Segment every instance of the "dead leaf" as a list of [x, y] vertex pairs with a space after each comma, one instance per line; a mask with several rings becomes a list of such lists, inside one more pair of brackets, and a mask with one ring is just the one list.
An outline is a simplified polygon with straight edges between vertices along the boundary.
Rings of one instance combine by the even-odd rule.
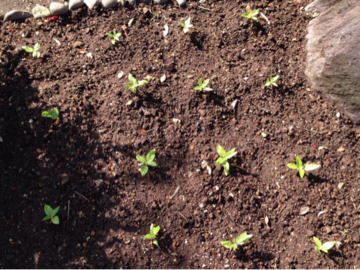
[[145, 130], [141, 128], [139, 128], [138, 131], [141, 135], [147, 136], [148, 135], [146, 130]]
[[300, 210], [299, 215], [304, 215], [308, 213], [309, 211], [309, 207], [301, 207]]

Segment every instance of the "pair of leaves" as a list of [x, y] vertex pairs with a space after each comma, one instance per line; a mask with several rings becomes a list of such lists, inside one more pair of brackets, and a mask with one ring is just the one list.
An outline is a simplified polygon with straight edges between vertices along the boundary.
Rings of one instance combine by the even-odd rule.
[[193, 26], [190, 22], [190, 17], [184, 22], [186, 23], [179, 22], [179, 23], [183, 28], [184, 33], [187, 33], [192, 26], [193, 28]]
[[218, 144], [217, 144], [216, 148], [218, 153], [220, 156], [216, 161], [215, 166], [222, 165], [224, 166], [224, 172], [227, 177], [230, 167], [229, 163], [227, 160], [236, 155], [237, 153], [234, 148], [227, 152]]
[[59, 210], [60, 206], [59, 206], [54, 209], [49, 205], [45, 205], [44, 210], [46, 215], [47, 216], [43, 218], [43, 221], [51, 219], [52, 223], [58, 225], [59, 223], [59, 217], [57, 216], [56, 215]]
[[144, 85], [148, 83], [149, 82], [145, 80], [137, 81], [132, 74], [129, 73], [128, 80], [129, 78], [129, 84], [124, 87], [127, 89], [131, 89], [134, 94], [138, 93], [137, 92], [136, 86], [137, 87]]
[[209, 79], [202, 81], [202, 79], [201, 77], [198, 81], [198, 87], [197, 85], [194, 89], [198, 91], [213, 91], [213, 89], [209, 87], [207, 87], [208, 83], [209, 83]]
[[138, 155], [137, 154], [136, 159], [142, 163], [138, 165], [142, 165], [140, 169], [138, 170], [140, 171], [142, 176], [144, 176], [148, 171], [148, 166], [150, 166], [154, 167], [158, 165], [153, 161], [155, 157], [156, 151], [156, 149], [152, 149], [152, 150], [148, 152], [148, 154], [144, 157], [140, 155]]
[[319, 253], [321, 253], [322, 250], [324, 253], [328, 253], [329, 250], [334, 247], [334, 245], [340, 246], [341, 242], [335, 241], [330, 241], [323, 244], [321, 242], [317, 237], [313, 237], [313, 239], [316, 245], [315, 247], [315, 251]]
[[317, 169], [321, 167], [321, 165], [315, 164], [304, 164], [304, 166], [301, 159], [298, 155], [296, 158], [296, 164], [292, 163], [287, 164], [287, 166], [291, 169], [298, 170], [301, 180], [304, 176], [306, 171], [312, 171]]
[[266, 82], [265, 86], [268, 87], [272, 85], [276, 87], [278, 87], [277, 82], [276, 84], [277, 79], [278, 81], [279, 75], [278, 75], [274, 77], [270, 76], [270, 80]]
[[256, 18], [257, 14], [258, 16], [259, 10], [251, 10], [250, 6], [248, 4], [246, 8], [246, 13], [242, 15], [242, 17], [254, 20], [254, 21], [258, 21], [257, 16]]
[[32, 57], [35, 58], [35, 57], [40, 58], [40, 54], [39, 50], [40, 48], [40, 44], [38, 43], [36, 43], [34, 47], [34, 48], [29, 47], [25, 46], [22, 47], [22, 49], [29, 53], [32, 53]]
[[111, 41], [112, 45], [113, 45], [117, 44], [115, 43], [119, 41], [119, 37], [121, 36], [121, 33], [116, 33], [112, 34], [110, 33], [106, 33], [108, 36], [112, 38]]
[[221, 242], [222, 245], [227, 248], [231, 249], [236, 250], [239, 245], [243, 245], [244, 244], [251, 239], [253, 235], [248, 235], [246, 232], [242, 234], [235, 239], [233, 239], [233, 242], [229, 241], [225, 241]]
[[155, 238], [156, 238], [156, 236], [160, 230], [160, 226], [154, 227], [153, 223], [152, 225], [151, 223], [150, 229], [150, 233], [145, 235], [144, 238], [145, 239], [151, 239], [153, 240], [153, 244], [154, 244], [159, 247], [158, 242]]
[[52, 109], [54, 110], [44, 111], [42, 112], [42, 116], [44, 117], [48, 117], [54, 120], [58, 119], [59, 115], [59, 110], [56, 108]]

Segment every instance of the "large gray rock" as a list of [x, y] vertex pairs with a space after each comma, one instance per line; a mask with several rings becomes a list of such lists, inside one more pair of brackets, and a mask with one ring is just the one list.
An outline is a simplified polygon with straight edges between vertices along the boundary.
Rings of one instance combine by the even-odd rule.
[[332, 6], [338, 3], [343, 0], [316, 0], [314, 1], [305, 7], [305, 11], [311, 13], [320, 13], [326, 10]]
[[35, 19], [46, 18], [50, 16], [51, 14], [50, 10], [46, 7], [42, 6], [36, 6], [32, 9], [32, 13]]
[[4, 17], [4, 21], [13, 20], [22, 20], [33, 16], [33, 14], [31, 12], [27, 11], [14, 10], [6, 13]]
[[307, 52], [306, 67], [305, 72], [309, 80], [310, 86], [315, 90], [322, 92], [327, 97], [334, 101], [338, 106], [342, 107], [356, 124], [360, 124], [360, 2], [357, 0], [343, 0], [328, 9], [309, 23], [306, 48]]
[[111, 8], [117, 6], [117, 0], [102, 0], [102, 6], [105, 8]]
[[177, 0], [177, 2], [179, 5], [180, 6], [184, 6], [185, 5], [187, 1], [185, 0]]
[[50, 10], [53, 15], [62, 15], [68, 12], [69, 10], [69, 8], [65, 5], [61, 3], [57, 2], [52, 2], [49, 7]]
[[84, 2], [87, 6], [89, 9], [93, 9], [95, 6], [99, 6], [100, 4], [100, 0], [84, 0]]
[[168, 2], [168, 0], [154, 0], [154, 3], [159, 4], [164, 4]]
[[70, 0], [69, 3], [69, 9], [71, 10], [76, 9], [84, 5], [84, 4], [83, 0]]

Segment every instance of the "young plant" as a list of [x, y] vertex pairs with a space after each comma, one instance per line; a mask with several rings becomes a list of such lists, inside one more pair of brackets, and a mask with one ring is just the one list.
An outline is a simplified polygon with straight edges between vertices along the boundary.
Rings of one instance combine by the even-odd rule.
[[54, 120], [58, 119], [59, 115], [59, 110], [56, 108], [52, 109], [54, 110], [44, 111], [42, 112], [42, 116], [44, 117], [48, 117]]
[[193, 28], [193, 26], [190, 22], [190, 17], [184, 22], [186, 23], [179, 22], [179, 23], [183, 28], [184, 33], [187, 33], [192, 26]]
[[141, 162], [141, 163], [138, 165], [142, 167], [138, 170], [140, 171], [142, 176], [144, 176], [148, 171], [148, 166], [150, 166], [154, 167], [158, 165], [153, 161], [155, 157], [156, 150], [154, 149], [151, 150], [151, 152], [150, 150], [146, 156], [146, 158], [142, 156], [138, 155], [136, 157], [137, 160]]
[[335, 244], [337, 247], [341, 245], [341, 242], [335, 241], [330, 241], [323, 244], [321, 242], [317, 237], [313, 237], [313, 239], [316, 245], [315, 247], [315, 251], [318, 253], [321, 253], [322, 250], [324, 253], [328, 253], [328, 252]]
[[242, 17], [250, 19], [257, 22], [258, 20], [256, 16], [258, 15], [259, 11], [260, 10], [251, 10], [250, 6], [248, 4], [246, 8], [246, 13], [241, 15], [243, 16]]
[[278, 87], [277, 82], [276, 84], [277, 79], [278, 81], [279, 75], [278, 75], [274, 77], [270, 76], [270, 80], [266, 82], [265, 86], [268, 87], [274, 85], [272, 86]]
[[225, 241], [221, 242], [221, 246], [222, 245], [227, 248], [231, 249], [236, 250], [239, 245], [244, 245], [247, 241], [251, 239], [253, 235], [248, 235], [246, 232], [242, 234], [235, 239], [234, 237], [233, 242], [229, 241]]
[[287, 166], [291, 169], [300, 171], [299, 172], [299, 174], [301, 179], [303, 178], [306, 171], [312, 171], [317, 169], [321, 167], [321, 165], [315, 164], [305, 164], [303, 165], [302, 161], [298, 155], [296, 158], [296, 164], [292, 163], [287, 164]]
[[44, 210], [46, 215], [47, 216], [43, 218], [43, 221], [51, 219], [51, 222], [56, 225], [60, 224], [59, 223], [59, 217], [57, 216], [56, 215], [59, 210], [60, 206], [59, 206], [54, 209], [49, 205], [45, 205]]
[[201, 77], [198, 81], [198, 87], [197, 85], [194, 89], [198, 91], [213, 91], [213, 89], [209, 87], [207, 87], [208, 83], [209, 83], [209, 79], [202, 81]]
[[105, 33], [111, 38], [111, 43], [114, 45], [119, 41], [121, 40], [119, 39], [121, 35], [121, 33], [115, 33], [113, 34], [109, 33]]
[[32, 53], [32, 57], [35, 58], [35, 57], [40, 58], [40, 54], [39, 50], [40, 48], [40, 44], [38, 43], [36, 43], [34, 47], [34, 48], [29, 47], [25, 46], [22, 47], [22, 49], [29, 53]]
[[140, 86], [144, 85], [148, 83], [148, 81], [144, 80], [138, 81], [134, 78], [132, 74], [129, 73], [129, 77], [128, 75], [129, 81], [130, 81], [128, 85], [125, 86], [126, 89], [130, 89], [135, 94], [137, 93], [137, 89], [136, 88]]
[[230, 167], [228, 160], [229, 159], [237, 154], [237, 153], [234, 148], [228, 152], [226, 152], [218, 143], [216, 147], [218, 153], [220, 156], [216, 161], [215, 165], [217, 166], [219, 165], [223, 165], [225, 174], [227, 177]]
[[153, 224], [151, 224], [150, 229], [150, 233], [145, 235], [144, 238], [145, 239], [152, 239], [153, 244], [154, 244], [158, 247], [159, 247], [158, 242], [156, 239], [156, 236], [160, 229], [160, 226], [154, 227]]

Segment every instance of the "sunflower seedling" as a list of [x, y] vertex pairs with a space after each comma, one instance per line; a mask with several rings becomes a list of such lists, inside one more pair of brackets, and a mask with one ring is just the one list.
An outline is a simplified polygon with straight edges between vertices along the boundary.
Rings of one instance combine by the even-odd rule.
[[278, 87], [277, 82], [276, 84], [277, 79], [278, 81], [279, 75], [278, 75], [274, 77], [270, 76], [270, 80], [266, 82], [265, 86], [267, 87], [272, 86]]
[[329, 250], [333, 248], [334, 246], [339, 247], [341, 244], [342, 243], [337, 241], [333, 241], [325, 242], [323, 245], [321, 242], [318, 238], [314, 236], [313, 239], [316, 245], [315, 247], [315, 251], [318, 253], [322, 253], [320, 252], [322, 251], [327, 254]]
[[296, 158], [296, 164], [292, 163], [287, 164], [288, 168], [295, 170], [298, 170], [301, 179], [303, 178], [306, 171], [312, 171], [317, 169], [321, 167], [321, 165], [315, 164], [305, 164], [303, 165], [302, 161], [298, 155]]
[[32, 53], [32, 57], [35, 58], [35, 57], [40, 58], [40, 54], [39, 50], [40, 48], [40, 44], [38, 43], [36, 43], [34, 47], [34, 48], [29, 47], [25, 46], [22, 47], [22, 49], [29, 53]]
[[119, 39], [121, 35], [121, 33], [115, 33], [113, 34], [109, 33], [105, 33], [111, 38], [111, 42], [113, 46], [114, 45], [118, 42], [121, 40]]
[[198, 87], [197, 85], [194, 89], [201, 92], [201, 91], [205, 91], [210, 92], [208, 91], [213, 91], [213, 89], [209, 87], [207, 87], [208, 83], [209, 83], [209, 79], [202, 81], [201, 77], [198, 81]]
[[54, 110], [43, 111], [42, 114], [43, 117], [47, 117], [52, 119], [54, 120], [58, 119], [59, 115], [59, 110], [56, 108], [52, 109]]
[[190, 22], [191, 18], [190, 20], [190, 16], [185, 22], [186, 23], [179, 22], [179, 23], [183, 28], [184, 33], [187, 33], [192, 26], [193, 28], [193, 26]]
[[138, 155], [137, 154], [136, 159], [141, 162], [141, 163], [138, 165], [142, 167], [138, 170], [140, 171], [142, 176], [146, 175], [146, 174], [148, 171], [148, 166], [150, 166], [154, 167], [158, 165], [153, 161], [155, 157], [156, 150], [154, 149], [151, 150], [151, 152], [150, 150], [146, 156], [146, 158], [140, 155]]
[[156, 236], [160, 229], [160, 226], [154, 227], [153, 224], [151, 224], [150, 229], [150, 233], [145, 235], [144, 238], [145, 239], [152, 239], [152, 243], [156, 245], [158, 247], [159, 247], [158, 242], [156, 239]]
[[51, 219], [51, 222], [56, 225], [60, 224], [59, 223], [59, 217], [57, 216], [56, 215], [59, 210], [60, 206], [59, 206], [54, 209], [49, 205], [45, 205], [44, 210], [46, 215], [47, 216], [43, 218], [43, 221]]
[[128, 75], [129, 80], [129, 84], [125, 86], [126, 89], [130, 89], [135, 95], [137, 92], [137, 87], [144, 85], [148, 83], [148, 81], [144, 80], [138, 81], [134, 78], [132, 74], [129, 73], [129, 77]]
[[218, 143], [216, 147], [218, 153], [220, 156], [216, 161], [215, 165], [217, 166], [219, 165], [223, 165], [225, 174], [227, 177], [230, 167], [228, 160], [229, 159], [237, 154], [237, 153], [234, 148], [228, 152], [226, 152]]
[[250, 6], [248, 4], [246, 8], [246, 13], [241, 15], [243, 16], [242, 17], [250, 19], [257, 22], [258, 20], [256, 16], [258, 15], [259, 11], [260, 10], [251, 10]]
[[227, 248], [231, 249], [236, 250], [239, 245], [244, 245], [247, 241], [251, 239], [253, 235], [249, 235], [245, 232], [236, 238], [233, 239], [233, 242], [229, 241], [225, 241], [221, 242], [221, 246], [222, 245]]

